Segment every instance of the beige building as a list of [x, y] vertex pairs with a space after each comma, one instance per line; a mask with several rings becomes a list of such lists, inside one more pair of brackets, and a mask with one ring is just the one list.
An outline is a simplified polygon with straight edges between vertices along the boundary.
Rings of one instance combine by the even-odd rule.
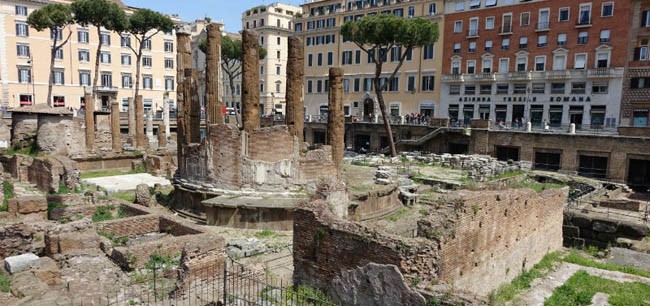
[[265, 6], [258, 6], [246, 11], [242, 15], [242, 27], [245, 29], [255, 29], [259, 35], [260, 45], [267, 50], [267, 55], [264, 59], [260, 61], [260, 109], [262, 114], [267, 115], [277, 113], [284, 113], [285, 107], [286, 65], [288, 50], [288, 38], [293, 32], [293, 21], [294, 16], [301, 13], [301, 8], [280, 3], [275, 3]]
[[[390, 114], [395, 118], [413, 113], [419, 113], [426, 116], [439, 116], [440, 95], [439, 86], [442, 58], [442, 42], [443, 24], [442, 13], [444, 9], [442, 0], [412, 0], [408, 1], [390, 0], [368, 0], [356, 1], [324, 0], [302, 4], [304, 14], [294, 20], [296, 35], [302, 36], [305, 44], [305, 99], [306, 115], [317, 116], [326, 114], [328, 102], [328, 67], [339, 66], [344, 69], [344, 109], [346, 116], [356, 116], [367, 119], [380, 113], [372, 86], [375, 67], [369, 60], [367, 54], [351, 42], [343, 42], [340, 32], [341, 25], [345, 22], [359, 19], [366, 15], [385, 14], [394, 14], [405, 18], [426, 17], [438, 23], [441, 36], [438, 43], [413, 50], [402, 66], [394, 81], [384, 93], [384, 98]], [[384, 76], [388, 78], [396, 66], [402, 50], [396, 47], [389, 51], [387, 61], [383, 68]]]
[[[52, 106], [80, 108], [83, 104], [84, 87], [91, 86], [94, 75], [95, 54], [100, 38], [104, 41], [100, 58], [97, 109], [108, 109], [111, 99], [117, 99], [122, 105], [122, 110], [126, 110], [128, 106], [127, 99], [134, 95], [136, 63], [136, 56], [125, 44], [129, 42], [136, 47], [137, 41], [132, 35], [106, 31], [102, 31], [99, 38], [95, 26], [83, 27], [75, 24], [61, 29], [60, 35], [64, 38], [70, 34], [70, 40], [56, 53]], [[46, 103], [49, 73], [51, 42], [51, 33], [47, 30], [39, 32], [27, 25], [26, 21], [30, 13], [48, 3], [72, 3], [66, 0], [50, 1], [3, 0], [0, 4], [0, 102], [3, 107], [14, 108], [37, 103]], [[174, 33], [160, 33], [153, 37], [142, 58], [140, 90], [146, 109], [161, 109], [164, 101], [174, 104], [176, 76], [176, 51]], [[115, 0], [128, 14], [137, 8], [127, 7], [118, 0]]]

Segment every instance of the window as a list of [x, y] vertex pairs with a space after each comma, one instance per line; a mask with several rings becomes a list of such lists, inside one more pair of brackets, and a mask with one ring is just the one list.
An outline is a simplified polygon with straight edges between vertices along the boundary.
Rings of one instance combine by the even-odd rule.
[[170, 53], [174, 52], [174, 47], [173, 41], [166, 41], [168, 40], [164, 41], [164, 51]]
[[89, 50], [79, 50], [78, 53], [78, 60], [81, 62], [89, 62], [90, 60], [90, 54]]
[[547, 39], [547, 35], [539, 35], [538, 37], [538, 41], [537, 46], [540, 47], [546, 47], [548, 43]]
[[606, 43], [610, 41], [610, 35], [611, 31], [608, 29], [604, 29], [606, 30], [601, 30], [600, 35], [600, 42], [602, 43]]
[[263, 45], [264, 43], [264, 36], [261, 36], [260, 39], [260, 45]]
[[485, 5], [485, 7], [489, 7], [496, 6], [497, 4], [497, 0], [486, 0]]
[[276, 52], [276, 58], [279, 59], [281, 58], [281, 52], [282, 51], [278, 50]]
[[476, 61], [474, 60], [468, 60], [467, 63], [467, 73], [470, 74], [474, 74], [476, 71]]
[[131, 65], [131, 58], [130, 54], [122, 54], [121, 57], [121, 64], [124, 65]]
[[493, 41], [491, 40], [486, 40], [485, 43], [485, 51], [490, 52], [492, 50], [493, 46]]
[[464, 9], [464, 2], [462, 1], [457, 1], [455, 5], [455, 10], [458, 11], [463, 11]]
[[56, 37], [57, 41], [61, 41], [63, 36], [61, 27], [50, 31], [51, 36], [52, 37], [50, 38], [54, 40]]
[[143, 89], [152, 89], [153, 85], [153, 79], [151, 75], [143, 75]]
[[452, 52], [456, 53], [460, 53], [461, 51], [461, 43], [455, 43], [454, 46], [454, 51]]
[[553, 59], [553, 70], [565, 70], [566, 68], [566, 55], [555, 55]]
[[129, 34], [122, 34], [121, 37], [121, 47], [127, 47], [131, 46], [131, 38]]
[[470, 18], [469, 23], [468, 37], [469, 36], [478, 36], [478, 18]]
[[588, 33], [587, 31], [583, 31], [578, 33], [578, 39], [577, 43], [580, 44], [587, 44], [588, 40]]
[[173, 58], [165, 58], [164, 61], [164, 67], [167, 69], [173, 69], [174, 67], [174, 62]]
[[510, 13], [506, 13], [508, 14], [503, 14], [502, 19], [501, 33], [512, 33], [512, 14]]
[[608, 82], [606, 81], [594, 81], [592, 85], [592, 93], [595, 94], [607, 94], [608, 92]]
[[56, 107], [65, 107], [65, 97], [63, 96], [53, 96], [52, 98], [53, 102], [53, 106]]
[[77, 33], [77, 38], [79, 43], [89, 43], [89, 32], [86, 30], [79, 30]]
[[479, 93], [482, 95], [491, 95], [492, 93], [492, 85], [490, 84], [482, 84], [479, 89], [480, 89]]
[[470, 44], [469, 45], [468, 52], [472, 53], [476, 52], [476, 41], [472, 41], [468, 43]]
[[108, 33], [102, 32], [100, 35], [100, 40], [101, 44], [108, 46], [110, 46], [111, 42], [110, 37], [110, 33]]
[[64, 71], [62, 70], [54, 70], [53, 72], [54, 80], [54, 84], [59, 85], [63, 85], [64, 83]]
[[408, 76], [407, 81], [407, 91], [410, 92], [415, 92], [415, 76]]
[[395, 62], [400, 61], [402, 55], [401, 52], [401, 46], [393, 46], [391, 49], [390, 60], [391, 62]]
[[459, 95], [460, 93], [460, 85], [450, 85], [449, 88], [449, 95]]
[[527, 69], [527, 58], [525, 57], [517, 57], [516, 62], [516, 71], [521, 72], [526, 71]]
[[316, 92], [321, 93], [322, 91], [322, 80], [317, 80]]
[[403, 9], [397, 9], [393, 10], [393, 15], [401, 17], [403, 17]]
[[20, 106], [22, 107], [25, 106], [32, 105], [32, 95], [26, 94], [23, 94], [19, 95]]
[[27, 37], [29, 36], [29, 27], [27, 23], [21, 22], [16, 22], [16, 26], [15, 24], [16, 30], [16, 36]]
[[558, 17], [558, 21], [560, 22], [564, 22], [569, 20], [569, 7], [563, 7], [559, 9]]
[[152, 57], [150, 56], [143, 56], [142, 59], [142, 63], [143, 67], [152, 67]]
[[644, 77], [634, 77], [630, 79], [630, 88], [635, 89], [637, 89], [650, 88], [650, 78]]
[[[317, 66], [322, 66], [323, 62], [323, 55], [322, 53], [318, 53], [317, 56]], [[344, 53], [346, 52], [348, 51], [344, 51]], [[345, 64], [344, 62], [343, 64]]]
[[565, 85], [564, 83], [551, 83], [551, 93], [554, 94], [559, 94], [563, 95], [565, 91], [564, 89]]
[[520, 14], [520, 26], [528, 26], [530, 23], [530, 12], [525, 12]]
[[548, 9], [540, 9], [539, 12], [537, 30], [546, 30], [550, 29], [550, 10]]
[[557, 39], [557, 45], [560, 46], [565, 46], [567, 41], [567, 34], [565, 33], [559, 33]]
[[152, 48], [152, 43], [150, 39], [149, 39], [142, 41], [143, 47], [143, 49], [146, 50], [151, 50]]
[[435, 87], [435, 76], [424, 76], [422, 77], [421, 90], [424, 91], [434, 91]]
[[537, 94], [545, 94], [545, 87], [546, 83], [532, 83], [532, 88], [531, 92]]
[[519, 48], [522, 49], [526, 49], [528, 46], [528, 40], [526, 36], [522, 37], [520, 37], [519, 44]]
[[579, 16], [578, 25], [587, 25], [591, 24], [591, 5], [592, 4], [589, 3], [585, 4], [581, 4], [579, 10]]
[[132, 79], [131, 74], [122, 74], [122, 88], [131, 88], [132, 86]]
[[430, 45], [425, 45], [423, 48], [423, 59], [426, 60], [433, 59], [434, 57], [434, 45], [432, 44], [428, 44]]
[[509, 84], [505, 83], [501, 84], [497, 84], [497, 87], [496, 94], [509, 94]]
[[367, 63], [374, 63], [374, 59], [375, 55], [374, 49], [368, 50], [368, 54], [367, 52], [368, 58]]
[[276, 75], [281, 75], [281, 66], [276, 66]]
[[351, 65], [352, 63], [352, 51], [343, 51], [342, 54], [342, 65]]
[[308, 54], [308, 67], [312, 67], [313, 65], [313, 54]]
[[545, 66], [546, 58], [545, 56], [539, 56], [535, 57], [535, 71], [543, 71], [545, 70]]
[[609, 53], [597, 53], [596, 56], [596, 61], [597, 59], [596, 66], [598, 68], [609, 68]]
[[613, 16], [614, 2], [607, 2], [602, 4], [601, 16], [604, 17], [609, 17]]
[[479, 0], [470, 0], [470, 9], [475, 9], [480, 8], [481, 4], [481, 1]]
[[460, 61], [456, 60], [451, 62], [451, 68], [452, 74], [460, 74]]
[[64, 52], [63, 48], [60, 48], [55, 51], [55, 59], [58, 60], [63, 60]]
[[415, 15], [415, 7], [413, 6], [409, 6], [407, 10], [407, 18], [413, 18]]
[[587, 54], [581, 53], [583, 54], [576, 54], [575, 57], [574, 69], [586, 69]]
[[411, 61], [412, 59], [412, 57], [413, 49], [409, 49], [406, 54], [405, 59], [407, 61]]
[[100, 62], [104, 64], [110, 64], [111, 62], [111, 56], [110, 52], [101, 52], [100, 55]]
[[483, 59], [482, 62], [482, 72], [484, 73], [488, 73], [492, 72], [492, 66], [493, 62], [492, 59]]
[[454, 22], [454, 33], [461, 33], [462, 31], [462, 20], [458, 20]]
[[507, 73], [509, 70], [509, 58], [500, 58], [499, 61], [499, 68], [498, 72], [501, 73]]
[[262, 65], [261, 64], [260, 68], [259, 72], [260, 70], [260, 75], [264, 75], [264, 66]]
[[312, 93], [313, 89], [312, 82], [312, 80], [308, 80], [307, 83], [307, 91], [308, 93]]
[[107, 88], [111, 88], [112, 86], [112, 74], [109, 72], [102, 72], [101, 75], [101, 87]]
[[650, 10], [646, 10], [642, 12], [641, 25], [641, 27], [650, 27]]
[[[278, 36], [277, 39], [277, 45], [281, 45], [281, 37]], [[280, 22], [279, 18], [278, 21], [279, 22]]]
[[16, 5], [15, 8], [15, 14], [18, 16], [28, 16], [28, 10], [26, 6], [20, 6]]
[[584, 82], [573, 82], [572, 85], [571, 94], [585, 94], [586, 92], [586, 83]]
[[494, 29], [495, 19], [495, 17], [487, 17], [485, 21], [485, 29], [487, 30]]
[[18, 57], [22, 57], [29, 58], [30, 54], [30, 49], [29, 45], [25, 44], [17, 44], [17, 55]]
[[373, 90], [373, 79], [371, 78], [364, 78], [364, 91], [369, 91]]
[[465, 89], [464, 94], [467, 95], [475, 95], [476, 93], [476, 86], [474, 85], [464, 85]]
[[165, 77], [165, 90], [172, 91], [174, 91], [174, 78], [172, 77]]
[[356, 50], [355, 53], [355, 64], [360, 64], [361, 62], [361, 50]]
[[398, 77], [394, 77], [389, 84], [388, 89], [388, 91], [394, 92], [399, 91], [399, 79]]
[[510, 45], [510, 40], [509, 38], [505, 38], [502, 40], [501, 49], [504, 50], [508, 50]]
[[527, 84], [523, 83], [515, 83], [513, 86], [513, 94], [526, 94], [527, 88], [528, 88]]
[[22, 68], [18, 68], [18, 79], [20, 83], [27, 83], [31, 82], [31, 72], [29, 68], [24, 68], [20, 67]]
[[354, 80], [353, 89], [354, 87], [354, 92], [359, 92], [360, 90], [360, 78], [355, 78]]
[[79, 72], [79, 80], [80, 86], [90, 86], [90, 71], [86, 71], [82, 70], [80, 71]]

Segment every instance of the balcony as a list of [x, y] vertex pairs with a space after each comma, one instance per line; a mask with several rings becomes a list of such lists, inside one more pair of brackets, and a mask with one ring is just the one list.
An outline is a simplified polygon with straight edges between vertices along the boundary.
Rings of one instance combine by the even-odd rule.
[[489, 72], [482, 72], [473, 75], [473, 80], [481, 82], [491, 82], [496, 81], [495, 73]]
[[548, 22], [539, 22], [541, 23], [537, 23], [535, 30], [536, 32], [549, 31], [550, 29], [550, 23]]
[[532, 79], [531, 74], [529, 71], [517, 71], [515, 72], [510, 72], [508, 76], [509, 79], [515, 81], [528, 81]]
[[598, 68], [594, 69], [588, 70], [587, 77], [591, 79], [599, 79], [614, 78], [618, 78], [623, 77], [623, 70], [621, 69], [603, 68]]
[[582, 28], [591, 27], [592, 25], [590, 18], [580, 18], [576, 23], [576, 28]]
[[570, 71], [566, 70], [554, 70], [550, 71], [546, 71], [545, 74], [545, 78], [548, 80], [563, 80], [570, 79], [571, 75]]
[[478, 29], [469, 29], [467, 32], [467, 38], [474, 38], [479, 36], [478, 31]]
[[445, 75], [442, 75], [442, 82], [449, 83], [460, 83], [464, 82], [464, 76], [461, 74], [449, 74]]
[[505, 25], [500, 27], [499, 35], [511, 35], [512, 33], [512, 25]]
[[118, 87], [106, 86], [100, 85], [95, 88], [95, 91], [99, 93], [107, 93], [116, 94], [118, 91]]

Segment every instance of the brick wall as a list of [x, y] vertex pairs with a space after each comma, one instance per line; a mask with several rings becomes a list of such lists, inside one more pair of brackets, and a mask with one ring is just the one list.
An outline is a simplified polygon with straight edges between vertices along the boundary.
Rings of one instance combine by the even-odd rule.
[[238, 189], [241, 184], [242, 154], [241, 141], [241, 133], [237, 126], [225, 124], [219, 124], [217, 125], [211, 125], [210, 133], [211, 155], [211, 162], [214, 169], [214, 178], [211, 178], [216, 184], [225, 188]]
[[563, 228], [564, 242], [565, 246], [581, 248], [585, 246], [595, 246], [601, 248], [605, 248], [618, 245], [617, 238], [626, 238], [636, 240], [643, 240], [650, 232], [650, 226], [641, 222], [643, 221], [635, 222], [632, 220], [613, 220], [605, 214], [588, 213], [584, 213], [575, 208], [564, 213], [564, 224]]
[[304, 180], [314, 180], [320, 177], [332, 177], [336, 175], [336, 170], [331, 158], [331, 146], [322, 146], [321, 148], [308, 151], [305, 155], [300, 157], [300, 177]]
[[136, 236], [148, 233], [156, 232], [160, 232], [160, 217], [155, 215], [146, 215], [108, 221], [97, 224], [97, 232], [105, 232], [111, 234], [115, 237], [123, 237]]
[[484, 295], [497, 288], [501, 284], [510, 281], [525, 269], [529, 269], [543, 258], [545, 254], [558, 250], [562, 247], [562, 209], [568, 193], [568, 188], [554, 190], [548, 190], [541, 193], [528, 189], [497, 191], [463, 192], [463, 207], [457, 210], [458, 218], [452, 231], [442, 245], [440, 260], [440, 278], [449, 283], [453, 283], [456, 288]]
[[289, 133], [285, 125], [277, 126], [257, 129], [250, 133], [248, 139], [248, 157], [252, 160], [257, 160], [269, 162], [275, 162], [284, 159], [289, 159], [293, 157], [294, 153], [294, 138]]

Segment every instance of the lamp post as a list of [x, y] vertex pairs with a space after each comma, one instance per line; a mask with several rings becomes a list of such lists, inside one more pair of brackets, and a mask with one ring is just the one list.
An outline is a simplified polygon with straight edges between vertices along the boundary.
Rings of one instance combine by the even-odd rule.
[[35, 91], [34, 79], [33, 62], [33, 58], [31, 52], [30, 53], [30, 57], [28, 63], [29, 63], [30, 71], [30, 80], [32, 87], [32, 99], [31, 103], [32, 105], [36, 102]]

